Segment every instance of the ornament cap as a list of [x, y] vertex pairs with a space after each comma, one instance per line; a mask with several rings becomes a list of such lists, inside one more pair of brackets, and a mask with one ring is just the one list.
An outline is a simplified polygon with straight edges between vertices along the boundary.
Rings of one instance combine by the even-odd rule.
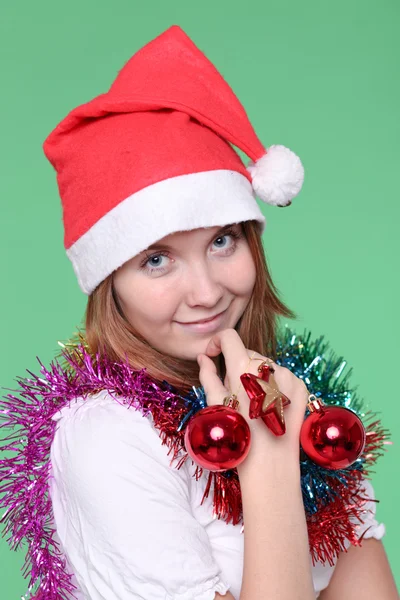
[[318, 412], [322, 413], [325, 405], [321, 398], [317, 398], [314, 394], [310, 394], [309, 397], [307, 407], [311, 413]]

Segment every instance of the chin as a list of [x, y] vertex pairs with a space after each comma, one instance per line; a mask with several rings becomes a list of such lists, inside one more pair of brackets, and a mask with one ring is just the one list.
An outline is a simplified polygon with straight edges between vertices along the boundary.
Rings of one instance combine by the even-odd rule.
[[200, 353], [205, 354], [206, 349], [209, 342], [212, 336], [205, 337], [201, 340], [199, 340], [190, 344], [186, 344], [186, 349], [185, 353], [177, 354], [171, 349], [171, 351], [165, 351], [165, 353], [179, 360], [185, 360], [190, 361], [197, 362], [197, 357]]

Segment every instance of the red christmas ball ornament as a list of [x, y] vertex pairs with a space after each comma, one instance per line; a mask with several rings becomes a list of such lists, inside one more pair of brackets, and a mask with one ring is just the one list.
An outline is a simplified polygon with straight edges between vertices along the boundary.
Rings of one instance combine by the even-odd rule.
[[327, 406], [320, 399], [310, 394], [308, 406], [311, 413], [305, 420], [302, 426], [300, 434], [300, 442], [303, 450], [312, 461], [325, 468], [335, 470], [346, 468], [354, 463], [363, 452], [366, 441], [366, 433], [362, 422], [354, 412], [346, 408], [337, 406]]
[[225, 471], [236, 467], [245, 459], [250, 449], [251, 433], [248, 423], [238, 411], [223, 405], [207, 406], [198, 411], [190, 420], [186, 427], [184, 441], [187, 452], [198, 465], [211, 471]]

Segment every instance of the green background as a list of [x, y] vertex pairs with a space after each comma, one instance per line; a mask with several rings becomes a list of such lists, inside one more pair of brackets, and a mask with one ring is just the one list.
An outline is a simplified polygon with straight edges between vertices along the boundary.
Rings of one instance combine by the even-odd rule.
[[[285, 300], [300, 316], [293, 324], [300, 333], [307, 326], [315, 336], [324, 334], [335, 352], [344, 356], [353, 368], [352, 380], [360, 394], [390, 430], [393, 444], [378, 462], [372, 480], [378, 500], [378, 519], [386, 524], [387, 533], [383, 540], [399, 586], [400, 581], [398, 508], [400, 504], [399, 463], [399, 314], [399, 203], [396, 174], [399, 170], [399, 2], [384, 0], [377, 2], [270, 0], [243, 2], [171, 0], [167, 2], [107, 1], [25, 2], [7, 3], [0, 9], [1, 119], [0, 156], [1, 216], [0, 223], [1, 297], [1, 338], [0, 385], [15, 388], [15, 377], [27, 375], [25, 369], [38, 370], [37, 355], [47, 364], [58, 349], [57, 340], [66, 340], [81, 321], [86, 302], [64, 251], [61, 209], [54, 170], [43, 155], [42, 144], [46, 136], [71, 109], [108, 90], [118, 71], [136, 50], [172, 24], [179, 24], [215, 64], [241, 99], [263, 144], [284, 144], [301, 156], [306, 174], [302, 192], [286, 210], [262, 205], [268, 221], [264, 241], [272, 275]], [[21, 573], [26, 548], [12, 553], [4, 537], [0, 542], [1, 589], [3, 598], [20, 598], [28, 586]]]

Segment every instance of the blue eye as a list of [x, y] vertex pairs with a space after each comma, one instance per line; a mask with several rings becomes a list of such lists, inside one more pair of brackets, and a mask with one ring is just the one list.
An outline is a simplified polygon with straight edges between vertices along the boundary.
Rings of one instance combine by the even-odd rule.
[[151, 265], [149, 269], [147, 266], [149, 262], [153, 260], [160, 257], [164, 256], [168, 257], [170, 253], [166, 252], [157, 252], [159, 253], [148, 256], [146, 254], [147, 258], [141, 263], [140, 267], [141, 269], [146, 270], [150, 272], [154, 271], [158, 271], [162, 272], [164, 269], [156, 267], [157, 268], [152, 268]]
[[214, 243], [218, 240], [219, 240], [223, 239], [227, 237], [227, 235], [222, 235], [224, 236], [220, 236], [217, 238], [216, 239]]
[[215, 238], [214, 242], [220, 239], [227, 238], [225, 237], [229, 237], [233, 238], [234, 243], [233, 244], [233, 249], [235, 249], [237, 244], [236, 242], [241, 236], [242, 235], [233, 230], [230, 230]]

